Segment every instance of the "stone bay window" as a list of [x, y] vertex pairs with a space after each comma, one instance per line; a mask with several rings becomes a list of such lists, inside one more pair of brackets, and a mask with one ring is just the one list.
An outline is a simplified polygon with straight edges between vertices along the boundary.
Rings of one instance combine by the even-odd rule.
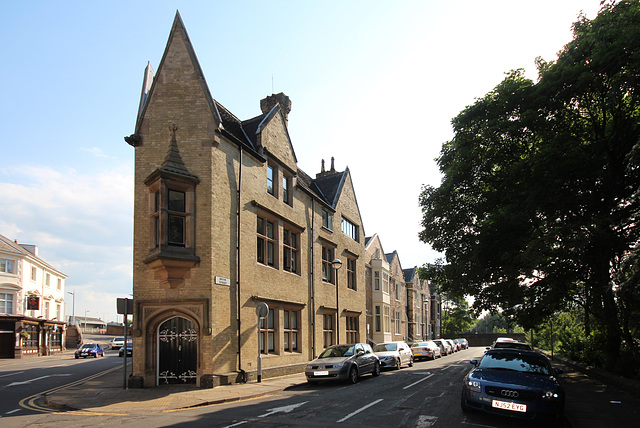
[[180, 286], [189, 275], [189, 270], [200, 260], [195, 254], [195, 190], [199, 180], [186, 169], [179, 153], [175, 136], [177, 127], [170, 127], [172, 137], [169, 150], [162, 166], [149, 175], [145, 182], [148, 190], [149, 222], [149, 256], [144, 260], [152, 269], [156, 270], [156, 276], [163, 280], [163, 285], [173, 288]]

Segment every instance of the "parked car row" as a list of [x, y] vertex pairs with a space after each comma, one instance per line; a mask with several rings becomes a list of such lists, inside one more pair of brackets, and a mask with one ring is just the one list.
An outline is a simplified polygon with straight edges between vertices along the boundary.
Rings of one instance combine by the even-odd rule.
[[[405, 366], [412, 367], [414, 362], [423, 359], [434, 359], [458, 350], [468, 348], [468, 342], [464, 339], [456, 339], [455, 342], [450, 340], [440, 340], [442, 346], [434, 341], [415, 342], [411, 347], [404, 341], [395, 341], [376, 344], [372, 347], [365, 343], [338, 345], [331, 346], [326, 349], [316, 358], [308, 363], [305, 369], [305, 374], [308, 382], [314, 382], [332, 380], [345, 380], [351, 383], [356, 383], [361, 375], [370, 373], [374, 376], [379, 376], [381, 369], [388, 368], [398, 370]], [[446, 345], [450, 351], [445, 354], [441, 347]]]

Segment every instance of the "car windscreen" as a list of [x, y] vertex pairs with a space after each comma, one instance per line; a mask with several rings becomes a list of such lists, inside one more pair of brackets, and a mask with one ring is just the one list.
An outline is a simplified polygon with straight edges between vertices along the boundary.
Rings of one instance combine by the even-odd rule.
[[502, 349], [507, 348], [514, 349], [527, 350], [531, 350], [531, 348], [528, 344], [524, 343], [514, 342], [496, 342], [493, 349], [498, 348]]
[[337, 346], [326, 349], [319, 357], [320, 358], [345, 357], [354, 355], [354, 346], [345, 345], [343, 346]]
[[397, 349], [397, 344], [393, 343], [389, 343], [387, 344], [378, 344], [373, 347], [373, 351], [375, 352], [396, 351]]
[[412, 348], [421, 347], [428, 347], [429, 345], [429, 343], [427, 342], [420, 342], [412, 345]]
[[91, 348], [95, 348], [97, 347], [96, 344], [85, 344], [81, 347], [85, 349]]
[[506, 352], [502, 353], [486, 353], [477, 367], [487, 369], [494, 369], [509, 370], [528, 373], [534, 373], [546, 375], [551, 375], [551, 369], [548, 363], [543, 357], [529, 354], [524, 354]]

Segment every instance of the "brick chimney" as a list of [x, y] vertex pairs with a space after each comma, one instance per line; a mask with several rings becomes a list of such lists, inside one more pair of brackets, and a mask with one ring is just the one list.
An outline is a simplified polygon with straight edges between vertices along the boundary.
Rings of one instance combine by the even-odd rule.
[[281, 108], [286, 120], [288, 125], [288, 115], [291, 110], [291, 102], [290, 98], [281, 92], [281, 93], [269, 95], [265, 98], [260, 101], [260, 107], [263, 114], [267, 113], [277, 104], [279, 104]]

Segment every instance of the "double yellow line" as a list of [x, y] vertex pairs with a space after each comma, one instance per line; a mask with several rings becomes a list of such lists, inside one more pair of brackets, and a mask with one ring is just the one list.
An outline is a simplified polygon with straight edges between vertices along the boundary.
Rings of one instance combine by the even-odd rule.
[[[57, 410], [49, 407], [42, 406], [36, 403], [37, 400], [47, 396], [46, 395], [54, 393], [71, 387], [76, 386], [112, 372], [122, 368], [121, 366], [116, 366], [109, 369], [67, 384], [24, 398], [19, 402], [19, 406], [25, 409], [45, 413], [61, 413]], [[72, 411], [64, 412], [67, 413], [73, 412], [86, 414], [90, 412], [93, 416], [99, 413], [82, 411]], [[120, 415], [119, 413], [114, 415]]]

